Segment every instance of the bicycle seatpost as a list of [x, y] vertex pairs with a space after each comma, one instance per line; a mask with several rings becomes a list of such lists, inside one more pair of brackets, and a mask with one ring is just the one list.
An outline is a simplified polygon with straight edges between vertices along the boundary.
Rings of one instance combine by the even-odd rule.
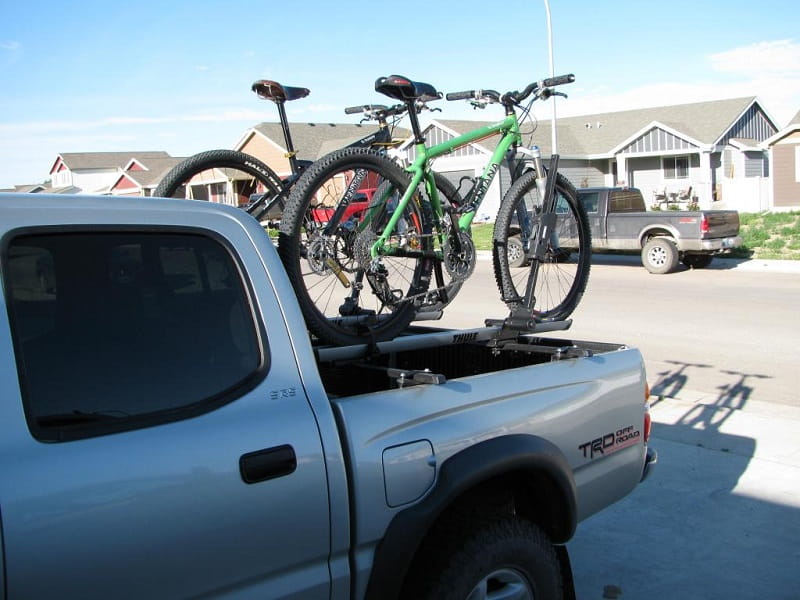
[[291, 136], [288, 120], [285, 109], [285, 100], [276, 99], [275, 102], [278, 109], [279, 116], [287, 151], [285, 156], [289, 161], [290, 167], [292, 174], [297, 175], [299, 171], [295, 148], [294, 148]]
[[413, 134], [414, 134], [414, 140], [416, 144], [423, 144], [425, 140], [422, 134], [418, 118], [415, 98], [404, 102], [407, 108], [408, 113]]

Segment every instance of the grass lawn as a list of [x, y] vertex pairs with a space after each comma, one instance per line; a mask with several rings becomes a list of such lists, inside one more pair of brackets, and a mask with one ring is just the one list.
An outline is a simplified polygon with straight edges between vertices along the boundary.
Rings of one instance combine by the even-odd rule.
[[800, 212], [788, 213], [740, 213], [740, 233], [744, 241], [743, 247], [735, 250], [733, 256], [766, 259], [779, 259], [800, 260]]

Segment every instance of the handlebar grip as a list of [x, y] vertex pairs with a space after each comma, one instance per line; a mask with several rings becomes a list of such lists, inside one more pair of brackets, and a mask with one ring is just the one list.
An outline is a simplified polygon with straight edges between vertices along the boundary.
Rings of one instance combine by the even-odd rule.
[[475, 90], [468, 90], [470, 91], [465, 91], [449, 93], [446, 94], [446, 98], [448, 101], [459, 100], [471, 99], [475, 98]]
[[354, 114], [363, 112], [366, 107], [365, 105], [362, 105], [358, 106], [346, 107], [344, 110], [345, 114]]
[[575, 78], [574, 74], [567, 74], [565, 75], [557, 76], [550, 78], [544, 79], [542, 83], [542, 87], [552, 87], [560, 85], [574, 82]]

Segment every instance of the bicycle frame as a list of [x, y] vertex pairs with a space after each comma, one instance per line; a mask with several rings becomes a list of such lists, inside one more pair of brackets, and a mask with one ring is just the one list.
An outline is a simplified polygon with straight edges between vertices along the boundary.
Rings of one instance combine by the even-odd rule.
[[[403, 196], [398, 203], [383, 232], [370, 249], [373, 259], [381, 255], [396, 253], [396, 249], [387, 245], [387, 241], [394, 231], [399, 220], [418, 187], [424, 180], [434, 215], [436, 229], [438, 230], [443, 209], [429, 166], [430, 161], [475, 142], [499, 134], [503, 134], [492, 155], [475, 184], [465, 206], [460, 209], [461, 215], [458, 221], [458, 230], [465, 232], [469, 230], [476, 213], [483, 201], [490, 186], [509, 150], [522, 141], [517, 116], [512, 112], [501, 121], [491, 125], [484, 126], [430, 147], [421, 142], [415, 143], [416, 158], [405, 170], [411, 174], [411, 182]], [[372, 214], [368, 214], [363, 222], [369, 222]]]

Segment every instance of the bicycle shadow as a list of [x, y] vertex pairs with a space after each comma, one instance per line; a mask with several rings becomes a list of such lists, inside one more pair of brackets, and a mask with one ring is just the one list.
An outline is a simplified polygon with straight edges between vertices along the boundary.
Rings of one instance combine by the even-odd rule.
[[689, 377], [686, 371], [690, 368], [707, 369], [712, 367], [711, 365], [696, 363], [689, 363], [670, 360], [665, 362], [670, 364], [679, 365], [678, 369], [663, 371], [656, 374], [659, 376], [658, 383], [651, 388], [651, 395], [658, 397], [677, 397], [685, 387]]
[[715, 387], [715, 391], [697, 401], [680, 398], [681, 392], [697, 387], [690, 384], [693, 377], [705, 377], [714, 366], [670, 360], [674, 367], [661, 372], [653, 388], [651, 445], [659, 452], [659, 461], [651, 477], [621, 501], [580, 524], [575, 539], [569, 543], [578, 598], [647, 598], [651, 600], [694, 598], [705, 600], [736, 598], [792, 598], [796, 590], [800, 517], [797, 503], [775, 501], [791, 497], [797, 487], [784, 470], [793, 468], [770, 459], [754, 460], [760, 443], [769, 446], [771, 432], [758, 411], [745, 411], [760, 381], [770, 377], [759, 373], [733, 370], [715, 371], [729, 378]]

